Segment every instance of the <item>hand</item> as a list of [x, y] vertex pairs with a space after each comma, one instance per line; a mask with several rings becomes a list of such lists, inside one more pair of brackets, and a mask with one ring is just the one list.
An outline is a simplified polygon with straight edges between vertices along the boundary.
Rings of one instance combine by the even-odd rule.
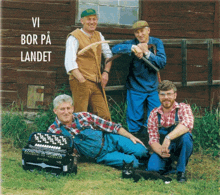
[[169, 139], [165, 138], [161, 147], [161, 156], [162, 158], [166, 158], [170, 157], [169, 151], [170, 152], [169, 148], [171, 141]]
[[79, 83], [83, 83], [87, 80], [83, 77], [78, 79]]
[[170, 156], [170, 154], [169, 153], [165, 153], [161, 152], [160, 156], [163, 158], [169, 158]]
[[130, 137], [130, 139], [133, 143], [137, 144], [135, 143], [139, 143], [142, 144], [146, 149], [146, 147], [143, 142], [134, 136]]
[[133, 50], [133, 51], [138, 58], [141, 59], [143, 56], [143, 51], [137, 46], [135, 46]]
[[162, 150], [167, 153], [169, 152], [169, 149], [168, 149], [170, 145], [171, 141], [169, 139], [165, 138], [162, 145]]
[[108, 73], [104, 72], [103, 71], [101, 78], [101, 85], [104, 89], [107, 84], [109, 79], [109, 77]]
[[149, 51], [148, 48], [148, 44], [146, 43], [139, 43], [137, 46], [141, 49], [143, 53], [145, 53]]

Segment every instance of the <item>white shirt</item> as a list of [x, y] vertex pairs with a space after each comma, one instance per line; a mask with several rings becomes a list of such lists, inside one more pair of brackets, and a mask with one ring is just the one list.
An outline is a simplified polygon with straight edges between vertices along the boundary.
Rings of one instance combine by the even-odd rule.
[[[76, 62], [77, 56], [76, 54], [78, 50], [79, 46], [79, 41], [73, 36], [69, 36], [66, 42], [65, 60], [65, 62], [64, 63], [67, 74], [72, 70], [78, 68], [78, 64]], [[111, 58], [113, 56], [109, 46], [108, 43], [103, 43], [101, 44], [102, 48], [102, 52], [105, 58]], [[105, 41], [105, 40], [104, 36], [103, 36], [100, 31], [100, 35], [101, 41]], [[81, 28], [80, 30], [85, 34], [88, 36], [91, 36], [87, 33]]]

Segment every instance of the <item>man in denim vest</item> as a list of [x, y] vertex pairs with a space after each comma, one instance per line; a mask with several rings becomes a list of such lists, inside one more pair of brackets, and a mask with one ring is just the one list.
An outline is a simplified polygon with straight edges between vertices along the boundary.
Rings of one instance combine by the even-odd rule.
[[158, 89], [161, 106], [153, 110], [150, 115], [148, 122], [149, 144], [154, 152], [151, 156], [148, 163], [148, 171], [156, 171], [162, 174], [170, 172], [172, 168], [171, 165], [174, 160], [177, 160], [177, 164], [176, 168], [177, 174], [177, 181], [182, 182], [186, 181], [185, 169], [193, 150], [193, 141], [191, 132], [192, 132], [194, 121], [194, 117], [190, 106], [184, 103], [179, 104], [175, 101], [177, 96], [177, 88], [171, 81], [165, 80], [159, 84]]
[[83, 155], [86, 157], [90, 157], [95, 159], [97, 163], [105, 163], [103, 164], [119, 167], [123, 167], [123, 161], [129, 163], [133, 161], [133, 166], [137, 168], [140, 164], [139, 159], [148, 157], [149, 153], [143, 143], [137, 138], [128, 132], [119, 124], [109, 121], [103, 119], [96, 115], [86, 112], [73, 113], [74, 109], [73, 105], [73, 101], [71, 97], [64, 94], [56, 97], [53, 102], [54, 108], [54, 112], [56, 116], [55, 122], [50, 126], [47, 132], [50, 133], [62, 134], [67, 135], [72, 137], [74, 142], [74, 146], [79, 154]]

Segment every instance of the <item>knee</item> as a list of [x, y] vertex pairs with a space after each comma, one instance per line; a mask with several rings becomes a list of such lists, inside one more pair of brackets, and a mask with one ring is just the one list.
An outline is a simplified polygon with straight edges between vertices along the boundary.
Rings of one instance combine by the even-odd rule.
[[180, 144], [185, 145], [183, 144], [187, 145], [191, 145], [193, 143], [192, 136], [190, 133], [185, 133], [187, 134], [182, 135], [179, 139]]
[[160, 161], [159, 156], [158, 157], [155, 153], [153, 154], [152, 154], [148, 162], [148, 166], [147, 171], [154, 171], [159, 172], [161, 168], [160, 163], [161, 165]]
[[154, 161], [150, 159], [148, 163], [147, 171], [154, 171], [159, 172], [160, 171], [160, 167], [158, 166], [158, 162]]
[[148, 157], [149, 156], [149, 152], [146, 148], [141, 145], [141, 148], [137, 150], [136, 151], [134, 155], [137, 157], [141, 158], [144, 157]]

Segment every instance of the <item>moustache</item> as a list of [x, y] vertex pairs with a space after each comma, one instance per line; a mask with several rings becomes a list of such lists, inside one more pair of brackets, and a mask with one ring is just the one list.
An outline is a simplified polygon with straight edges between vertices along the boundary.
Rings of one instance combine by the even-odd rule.
[[162, 101], [163, 102], [168, 102], [166, 101], [170, 102], [172, 101], [167, 99]]

